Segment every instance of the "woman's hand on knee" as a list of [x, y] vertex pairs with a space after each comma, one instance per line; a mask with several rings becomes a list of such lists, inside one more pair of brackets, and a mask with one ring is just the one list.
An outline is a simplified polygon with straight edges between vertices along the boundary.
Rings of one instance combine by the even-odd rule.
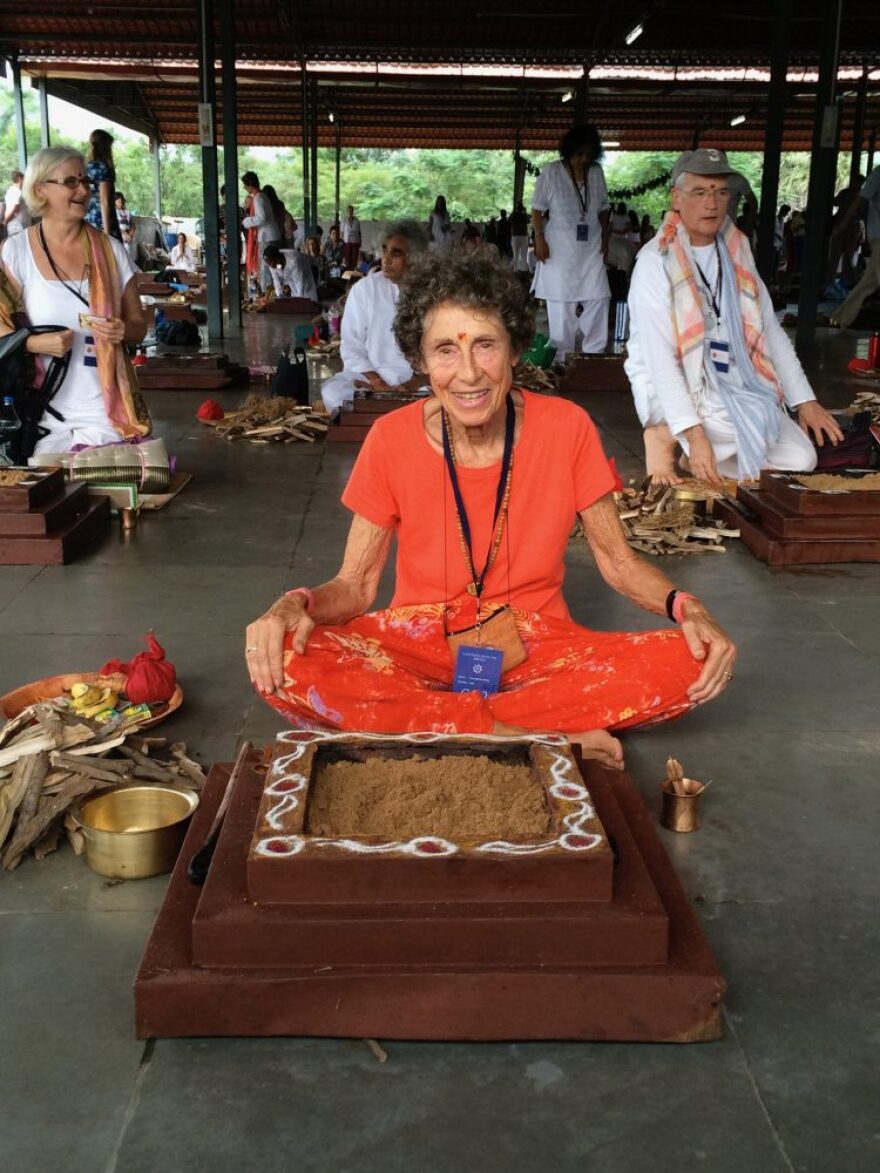
[[316, 624], [307, 614], [302, 597], [284, 597], [273, 605], [264, 615], [247, 627], [245, 657], [251, 682], [262, 693], [271, 693], [282, 686], [284, 678], [284, 665], [283, 660], [285, 639], [288, 633], [293, 633], [292, 647], [295, 654], [301, 655], [305, 654], [307, 642]]
[[705, 703], [720, 695], [732, 678], [738, 651], [728, 635], [697, 600], [687, 600], [684, 605], [681, 628], [689, 649], [696, 660], [703, 662], [703, 669], [698, 679], [688, 690], [688, 697], [695, 704]]

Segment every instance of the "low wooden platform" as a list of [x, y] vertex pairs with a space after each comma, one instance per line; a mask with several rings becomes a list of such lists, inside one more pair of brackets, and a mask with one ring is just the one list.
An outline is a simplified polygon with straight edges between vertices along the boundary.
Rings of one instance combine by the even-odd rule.
[[349, 408], [341, 412], [336, 422], [329, 427], [327, 433], [327, 441], [333, 443], [351, 443], [362, 444], [374, 422], [380, 416], [404, 406], [413, 401], [412, 399], [389, 399], [370, 397], [355, 399]]
[[0, 488], [0, 565], [51, 565], [67, 563], [98, 541], [110, 526], [110, 501], [106, 495], [91, 496], [85, 484], [66, 484], [62, 470], [58, 468], [47, 474], [35, 469], [35, 480], [30, 484]]
[[623, 367], [624, 355], [578, 355], [568, 364], [559, 381], [559, 391], [563, 393], [607, 391], [630, 392], [630, 384]]
[[758, 558], [772, 566], [874, 562], [880, 561], [880, 493], [867, 491], [823, 492], [813, 490], [794, 479], [798, 474], [763, 470], [759, 488], [739, 486], [735, 500], [726, 498], [716, 503], [716, 511], [728, 525], [739, 527], [743, 544]]
[[[716, 1039], [722, 1034], [721, 1005], [726, 985], [632, 780], [587, 762], [580, 772], [615, 855], [610, 900], [531, 899], [519, 891], [515, 900], [455, 900], [453, 883], [445, 900], [419, 903], [402, 890], [396, 900], [373, 901], [366, 890], [358, 902], [255, 903], [249, 891], [247, 862], [266, 777], [259, 753], [253, 753], [240, 776], [204, 889], [187, 881], [188, 862], [203, 840], [228, 782], [229, 766], [214, 766], [191, 825], [134, 985], [138, 1037], [305, 1035], [449, 1040], [564, 1039], [689, 1042]], [[417, 865], [430, 870], [439, 859], [425, 856]]]
[[249, 368], [243, 365], [232, 363], [226, 354], [197, 354], [193, 355], [161, 355], [148, 358], [147, 362], [135, 368], [139, 387], [143, 390], [190, 390], [211, 391], [241, 386], [249, 381]]

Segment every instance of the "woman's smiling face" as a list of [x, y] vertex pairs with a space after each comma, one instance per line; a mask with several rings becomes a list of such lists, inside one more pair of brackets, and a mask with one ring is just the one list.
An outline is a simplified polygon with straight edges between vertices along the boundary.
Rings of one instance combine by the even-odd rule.
[[460, 425], [469, 428], [484, 427], [502, 411], [512, 380], [512, 369], [519, 356], [514, 354], [507, 329], [498, 313], [446, 302], [434, 308], [426, 315], [421, 345], [423, 368], [429, 377], [433, 392], [452, 419]]

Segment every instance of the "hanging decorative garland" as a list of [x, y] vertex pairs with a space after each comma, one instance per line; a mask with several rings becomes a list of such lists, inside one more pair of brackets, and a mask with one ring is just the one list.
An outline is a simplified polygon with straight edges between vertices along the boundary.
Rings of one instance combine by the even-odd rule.
[[[630, 188], [620, 188], [608, 191], [608, 199], [613, 200], [628, 200], [669, 185], [671, 178], [671, 169], [649, 180]], [[521, 157], [525, 172], [529, 176], [538, 177], [541, 169], [524, 156]]]
[[671, 170], [631, 188], [621, 188], [607, 191], [610, 200], [627, 200], [668, 185], [671, 179]]

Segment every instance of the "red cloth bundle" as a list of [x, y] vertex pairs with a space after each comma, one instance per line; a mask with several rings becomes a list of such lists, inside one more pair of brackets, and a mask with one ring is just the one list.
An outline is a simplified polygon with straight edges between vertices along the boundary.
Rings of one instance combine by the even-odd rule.
[[225, 414], [224, 410], [218, 401], [211, 399], [207, 399], [201, 404], [197, 411], [197, 418], [201, 420], [216, 420], [224, 418]]
[[132, 704], [162, 702], [170, 699], [176, 687], [176, 670], [174, 664], [165, 659], [165, 652], [151, 631], [145, 638], [148, 650], [137, 654], [130, 662], [126, 663], [116, 659], [110, 661], [101, 669], [101, 675], [124, 674], [127, 679], [125, 695]]

